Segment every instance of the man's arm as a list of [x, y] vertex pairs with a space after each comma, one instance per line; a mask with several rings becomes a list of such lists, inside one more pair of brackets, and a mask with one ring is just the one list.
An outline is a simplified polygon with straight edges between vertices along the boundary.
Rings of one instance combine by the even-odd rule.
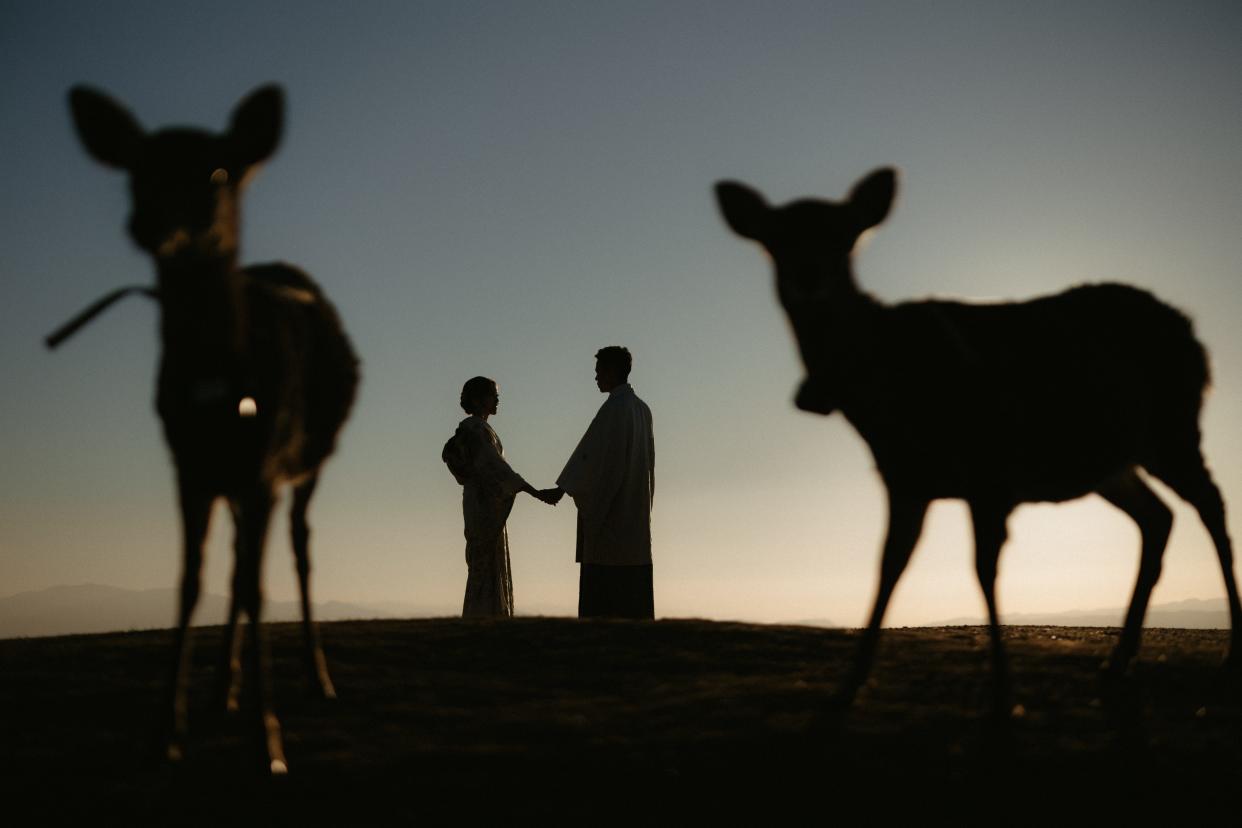
[[655, 455], [654, 432], [652, 419], [648, 409], [646, 419], [648, 443], [649, 473], [650, 501], [649, 508], [653, 507], [655, 487]]
[[615, 428], [617, 413], [615, 406], [606, 401], [599, 409], [556, 481], [558, 487], [573, 497], [592, 496], [600, 486], [602, 473], [607, 465], [607, 457]]
[[617, 401], [610, 401], [603, 405], [558, 481], [558, 486], [574, 498], [580, 515], [588, 525], [597, 526], [601, 525], [621, 487], [628, 467], [628, 457], [633, 439], [635, 413]]

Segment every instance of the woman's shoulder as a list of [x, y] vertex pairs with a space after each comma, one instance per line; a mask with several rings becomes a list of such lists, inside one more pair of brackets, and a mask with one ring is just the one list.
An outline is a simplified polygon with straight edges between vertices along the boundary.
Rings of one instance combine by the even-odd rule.
[[459, 423], [458, 428], [459, 432], [465, 435], [471, 440], [480, 439], [490, 442], [494, 442], [498, 439], [494, 431], [486, 421], [474, 416], [471, 416], [464, 419]]

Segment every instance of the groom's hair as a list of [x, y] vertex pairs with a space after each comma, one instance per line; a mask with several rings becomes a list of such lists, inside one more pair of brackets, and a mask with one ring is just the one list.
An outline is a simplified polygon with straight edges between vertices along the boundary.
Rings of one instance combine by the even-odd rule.
[[483, 396], [491, 392], [495, 384], [494, 380], [481, 376], [476, 376], [467, 381], [463, 386], [460, 397], [460, 405], [467, 414], [474, 414], [479, 402]]
[[632, 356], [628, 349], [622, 346], [607, 346], [598, 351], [595, 355], [600, 364], [614, 372], [622, 382], [627, 380], [632, 367]]

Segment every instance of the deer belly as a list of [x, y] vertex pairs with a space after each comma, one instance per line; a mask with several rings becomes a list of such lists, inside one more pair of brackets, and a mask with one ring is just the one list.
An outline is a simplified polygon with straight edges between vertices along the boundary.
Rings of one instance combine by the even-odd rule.
[[1015, 438], [994, 443], [983, 462], [984, 471], [1001, 485], [1013, 491], [1015, 502], [1051, 501], [1057, 502], [1078, 498], [1095, 491], [1103, 482], [1139, 463], [1138, 442], [1122, 423], [1104, 424], [1078, 423], [1076, 428], [1056, 429], [1034, 429], [1018, 433]]
[[890, 483], [937, 498], [994, 498], [1009, 502], [1063, 501], [1078, 498], [1096, 490], [1102, 482], [1139, 463], [1139, 442], [1130, 429], [1104, 423], [1085, 423], [1073, 429], [1050, 427], [1047, 420], [1020, 422], [964, 416], [954, 419], [939, 419], [931, 429], [908, 428], [900, 435], [891, 432], [866, 435], [881, 475]]

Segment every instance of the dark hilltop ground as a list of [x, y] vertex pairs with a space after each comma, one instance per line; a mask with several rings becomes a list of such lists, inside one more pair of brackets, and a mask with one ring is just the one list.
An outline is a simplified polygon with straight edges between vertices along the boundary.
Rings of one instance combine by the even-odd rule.
[[1229, 634], [1218, 630], [1148, 630], [1133, 675], [1115, 691], [1102, 687], [1097, 668], [1115, 640], [1115, 629], [1010, 626], [1006, 633], [1022, 715], [1000, 728], [985, 715], [990, 684], [986, 630], [975, 626], [886, 630], [873, 680], [848, 715], [832, 715], [823, 704], [848, 662], [856, 634], [849, 631], [682, 620], [646, 623], [520, 618], [495, 623], [452, 619], [325, 623], [324, 638], [340, 700], [310, 699], [300, 659], [300, 630], [293, 624], [272, 625], [276, 694], [292, 773], [274, 780], [256, 773], [245, 714], [220, 714], [209, 704], [222, 630], [205, 628], [196, 637], [189, 758], [178, 768], [153, 759], [171, 633], [163, 631], [0, 641], [0, 769], [4, 814], [31, 814], [12, 825], [75, 823], [104, 824], [466, 824], [531, 815], [548, 824], [606, 822], [634, 815], [640, 824], [717, 821], [723, 824], [1019, 824], [1154, 823], [1212, 813], [1220, 825], [1242, 825], [1242, 691], [1216, 673]]

